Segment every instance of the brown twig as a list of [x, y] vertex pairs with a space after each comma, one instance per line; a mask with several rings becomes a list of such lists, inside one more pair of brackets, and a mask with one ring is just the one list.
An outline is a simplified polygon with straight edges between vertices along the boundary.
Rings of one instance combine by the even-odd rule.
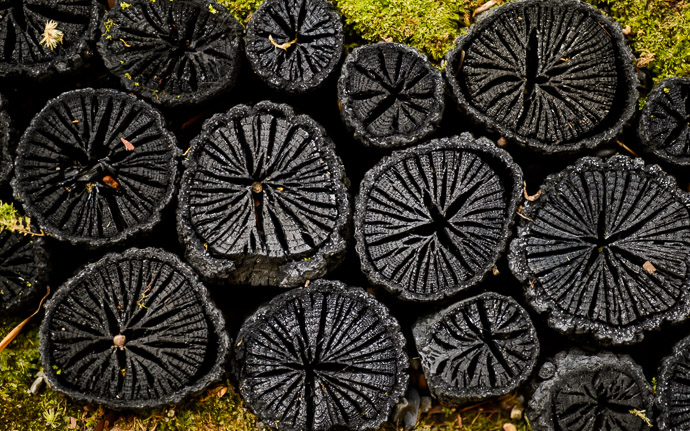
[[45, 301], [50, 294], [50, 287], [46, 285], [46, 295], [42, 298], [36, 311], [9, 332], [3, 339], [0, 343], [0, 352], [2, 352], [19, 334], [23, 328], [35, 315], [39, 313]]
[[269, 35], [269, 41], [277, 48], [287, 51], [288, 48], [298, 41], [298, 39], [296, 36], [293, 40], [280, 44], [276, 43], [272, 36], [273, 35]]

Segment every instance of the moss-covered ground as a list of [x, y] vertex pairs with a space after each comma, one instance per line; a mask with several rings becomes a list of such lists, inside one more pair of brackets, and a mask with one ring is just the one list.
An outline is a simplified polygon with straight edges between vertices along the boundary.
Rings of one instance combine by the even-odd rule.
[[[205, 392], [173, 408], [166, 408], [135, 413], [110, 411], [99, 406], [77, 402], [44, 386], [35, 394], [28, 392], [41, 370], [38, 342], [39, 315], [25, 327], [21, 334], [0, 355], [0, 431], [88, 430], [103, 431], [166, 431], [171, 430], [188, 431], [205, 430], [249, 431], [263, 428], [245, 406], [229, 380], [214, 386]], [[416, 429], [427, 431], [491, 431], [502, 430], [505, 423], [513, 423], [518, 431], [525, 431], [529, 429], [525, 421], [511, 421], [505, 404], [495, 402], [460, 408], [444, 408], [437, 406], [422, 417]], [[23, 320], [23, 316], [0, 316], [0, 339]], [[388, 423], [381, 430], [391, 431], [396, 430], [395, 425]]]

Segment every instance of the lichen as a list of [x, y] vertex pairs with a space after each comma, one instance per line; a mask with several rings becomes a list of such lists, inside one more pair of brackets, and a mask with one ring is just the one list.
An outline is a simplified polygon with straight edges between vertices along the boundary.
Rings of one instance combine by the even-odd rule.
[[251, 15], [259, 6], [264, 0], [216, 0], [216, 2], [225, 7], [233, 14], [238, 21], [246, 25]]

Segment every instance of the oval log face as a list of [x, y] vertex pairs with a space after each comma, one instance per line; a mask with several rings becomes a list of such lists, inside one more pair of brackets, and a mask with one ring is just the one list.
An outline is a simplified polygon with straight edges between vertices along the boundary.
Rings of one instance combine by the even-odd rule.
[[355, 237], [363, 271], [371, 281], [408, 300], [432, 301], [455, 294], [476, 284], [495, 263], [507, 242], [522, 183], [522, 173], [507, 152], [495, 147], [485, 138], [475, 140], [468, 133], [463, 136], [433, 140], [427, 144], [398, 152], [383, 160], [367, 173], [362, 183], [356, 206], [355, 223]]
[[205, 288], [187, 266], [172, 254], [156, 249], [132, 249], [120, 255], [111, 254], [94, 264], [88, 266], [59, 289], [49, 304], [41, 330], [41, 354], [47, 377], [52, 387], [75, 398], [112, 407], [141, 409], [176, 403], [188, 395], [199, 392], [221, 377], [229, 346], [222, 316], [211, 301]]
[[547, 178], [538, 201], [526, 203], [518, 236], [511, 245], [510, 263], [514, 274], [525, 283], [529, 302], [536, 310], [550, 313], [549, 325], [566, 332], [589, 332], [601, 341], [618, 345], [641, 340], [644, 330], [658, 328], [663, 320], [677, 321], [687, 315], [690, 278], [690, 197], [676, 188], [675, 181], [654, 165], [645, 165], [642, 160], [618, 156], [609, 159], [585, 158], [558, 174]]
[[690, 166], [690, 78], [670, 78], [662, 81], [653, 91], [648, 98], [638, 124], [638, 133], [644, 148], [666, 162], [679, 166]]
[[577, 2], [520, 1], [500, 7], [473, 27], [447, 56], [448, 65], [445, 72], [459, 106], [482, 125], [531, 148], [550, 153], [590, 148], [611, 140], [619, 133], [635, 111], [637, 96], [637, 82], [632, 64], [633, 57], [618, 26], [588, 4]]
[[591, 356], [574, 351], [560, 354], [544, 363], [539, 373], [541, 380], [529, 403], [527, 414], [534, 431], [642, 431], [650, 429], [653, 418], [653, 402], [652, 389], [646, 380], [641, 368], [629, 356], [606, 353]]
[[18, 76], [36, 78], [43, 78], [55, 72], [65, 72], [79, 65], [87, 54], [89, 46], [95, 38], [101, 7], [97, 1], [87, 0], [28, 0], [16, 1], [8, 0], [2, 2], [0, 17], [0, 76], [5, 77]]
[[110, 72], [119, 78], [123, 87], [148, 99], [153, 103], [169, 106], [197, 104], [218, 95], [234, 86], [238, 75], [241, 61], [241, 50], [242, 26], [224, 7], [214, 1], [165, 1], [131, 0], [131, 3], [120, 3], [105, 14], [101, 28], [102, 34], [98, 44], [98, 50]]
[[398, 399], [406, 391], [408, 359], [404, 349], [405, 341], [398, 325], [385, 307], [360, 288], [347, 288], [343, 283], [318, 280], [308, 286], [282, 294], [260, 309], [245, 322], [237, 338], [235, 350], [235, 366], [241, 392], [247, 403], [263, 422], [282, 430], [327, 430], [338, 426], [356, 430], [374, 429], [385, 421]]
[[529, 378], [536, 364], [539, 353], [539, 342], [536, 331], [526, 311], [512, 298], [493, 293], [485, 293], [459, 302], [418, 321], [413, 327], [413, 333], [428, 386], [433, 396], [450, 406], [507, 394], [515, 389]]
[[[191, 162], [182, 180], [178, 213], [178, 230], [187, 248], [187, 259], [205, 276], [211, 278], [230, 277], [233, 282], [253, 285], [296, 286], [311, 278], [317, 278], [339, 263], [346, 249], [345, 233], [350, 215], [349, 200], [344, 183], [344, 171], [332, 143], [320, 126], [307, 116], [298, 116], [286, 105], [262, 102], [253, 107], [242, 105], [233, 108], [225, 114], [218, 114], [206, 122], [200, 135], [193, 141], [189, 157]], [[225, 274], [226, 268], [235, 272]]]
[[151, 230], [160, 219], [160, 213], [173, 196], [177, 165], [176, 138], [166, 128], [162, 115], [148, 104], [122, 92], [108, 89], [85, 89], [67, 92], [48, 102], [47, 106], [35, 117], [19, 143], [13, 187], [16, 193], [23, 201], [26, 212], [47, 232], [58, 239], [92, 247], [110, 245], [121, 242], [134, 235]]

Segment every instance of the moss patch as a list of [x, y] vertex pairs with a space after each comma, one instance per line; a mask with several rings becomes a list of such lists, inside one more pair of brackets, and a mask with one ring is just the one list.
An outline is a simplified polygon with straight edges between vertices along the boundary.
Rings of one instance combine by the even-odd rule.
[[675, 0], [588, 0], [591, 4], [603, 10], [620, 23], [623, 28], [630, 26], [630, 41], [637, 60], [637, 67], [648, 67], [652, 74], [655, 84], [663, 79], [676, 76], [681, 77], [690, 76], [690, 3], [686, 0], [679, 1]]

